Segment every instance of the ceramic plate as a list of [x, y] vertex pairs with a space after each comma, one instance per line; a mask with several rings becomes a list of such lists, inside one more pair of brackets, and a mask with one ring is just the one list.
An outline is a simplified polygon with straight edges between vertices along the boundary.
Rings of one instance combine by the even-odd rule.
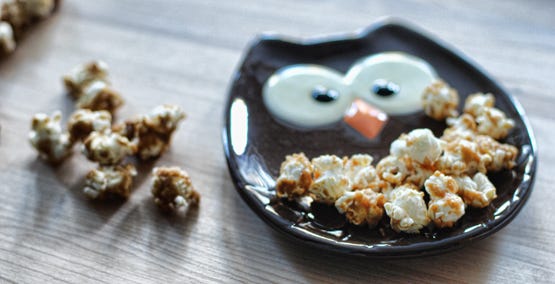
[[[534, 137], [523, 110], [515, 98], [467, 58], [441, 42], [401, 22], [388, 20], [374, 24], [362, 32], [304, 40], [298, 40], [276, 35], [263, 35], [252, 42], [233, 78], [226, 107], [223, 137], [225, 152], [231, 176], [240, 195], [258, 216], [274, 228], [306, 244], [335, 251], [372, 257], [408, 257], [441, 253], [464, 245], [492, 234], [510, 222], [522, 208], [531, 193], [536, 167], [536, 149]], [[384, 220], [375, 230], [351, 225], [332, 207], [314, 204], [295, 203], [275, 198], [274, 188], [280, 165], [286, 155], [303, 151], [309, 158], [324, 154], [349, 155], [356, 153], [370, 153], [376, 161], [388, 154], [390, 143], [402, 133], [421, 127], [429, 128], [439, 137], [446, 126], [425, 116], [422, 112], [405, 115], [391, 115], [382, 133], [375, 139], [366, 139], [341, 121], [329, 126], [315, 130], [306, 130], [288, 126], [275, 120], [263, 103], [262, 88], [268, 78], [278, 69], [292, 64], [316, 64], [325, 66], [344, 73], [360, 58], [386, 51], [400, 51], [423, 59], [433, 66], [438, 75], [459, 91], [462, 102], [469, 93], [480, 92], [492, 92], [496, 98], [496, 105], [515, 121], [515, 128], [503, 142], [515, 145], [519, 150], [516, 167], [512, 170], [507, 170], [487, 175], [497, 188], [498, 197], [488, 207], [481, 209], [469, 209], [453, 228], [430, 231], [424, 229], [422, 233], [414, 235], [393, 232]]]

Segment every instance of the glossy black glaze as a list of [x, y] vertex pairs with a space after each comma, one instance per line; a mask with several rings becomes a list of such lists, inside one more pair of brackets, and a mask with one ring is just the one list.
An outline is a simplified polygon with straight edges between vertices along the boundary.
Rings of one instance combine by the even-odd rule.
[[[233, 79], [226, 108], [223, 136], [224, 148], [230, 172], [237, 190], [249, 206], [265, 221], [279, 231], [309, 245], [350, 254], [384, 258], [410, 257], [435, 254], [458, 248], [475, 240], [483, 238], [497, 231], [511, 221], [523, 206], [531, 193], [536, 167], [536, 148], [533, 133], [519, 103], [483, 71], [462, 55], [454, 51], [441, 42], [398, 22], [382, 21], [359, 33], [315, 40], [299, 41], [277, 36], [262, 36], [252, 43]], [[454, 228], [441, 230], [425, 229], [420, 235], [396, 234], [389, 228], [386, 216], [375, 230], [348, 225], [335, 208], [313, 204], [288, 202], [274, 198], [274, 183], [285, 155], [297, 152], [304, 152], [310, 157], [331, 153], [341, 156], [357, 153], [371, 153], [376, 161], [388, 154], [390, 143], [402, 133], [420, 127], [429, 128], [439, 137], [446, 125], [428, 118], [421, 112], [409, 115], [391, 116], [382, 133], [375, 140], [367, 140], [342, 122], [314, 130], [301, 129], [277, 123], [267, 110], [262, 101], [261, 90], [264, 83], [273, 72], [282, 67], [293, 64], [320, 64], [345, 73], [357, 59], [382, 51], [402, 51], [427, 60], [444, 80], [459, 91], [463, 102], [468, 94], [479, 91], [495, 93], [497, 107], [515, 120], [516, 126], [505, 141], [518, 147], [519, 151], [518, 164], [513, 170], [489, 174], [490, 178], [497, 188], [498, 197], [489, 207], [482, 209], [469, 209]]]

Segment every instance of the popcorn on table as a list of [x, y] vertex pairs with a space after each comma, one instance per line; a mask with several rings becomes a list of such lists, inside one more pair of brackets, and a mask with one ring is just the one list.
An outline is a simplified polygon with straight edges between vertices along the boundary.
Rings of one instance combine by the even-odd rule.
[[390, 224], [392, 229], [398, 232], [417, 233], [430, 222], [428, 215], [427, 208], [424, 199], [424, 193], [418, 190], [414, 185], [406, 184], [393, 189], [384, 205], [386, 213], [390, 218]]
[[309, 189], [310, 195], [313, 197], [314, 201], [327, 204], [334, 204], [337, 199], [342, 196], [344, 192], [350, 190], [351, 185], [349, 179], [345, 174], [343, 163], [342, 159], [334, 155], [323, 155], [312, 160], [313, 170], [313, 182]]
[[344, 214], [349, 222], [356, 225], [361, 225], [365, 224], [372, 228], [379, 223], [383, 215], [383, 208], [385, 200], [384, 195], [380, 193], [377, 193], [371, 189], [362, 189], [364, 190], [349, 191], [345, 192], [335, 203], [336, 208], [340, 213]]
[[134, 154], [136, 150], [136, 146], [130, 142], [127, 138], [117, 133], [107, 131], [103, 132], [98, 132], [94, 131], [84, 141], [83, 153], [91, 161], [97, 162], [101, 165], [114, 165], [118, 164], [127, 156]]
[[71, 116], [68, 121], [68, 131], [73, 141], [80, 141], [85, 139], [90, 133], [94, 131], [99, 132], [107, 131], [111, 128], [112, 118], [111, 114], [107, 111], [102, 110], [100, 111], [93, 111], [86, 109], [77, 109]]
[[186, 116], [184, 112], [179, 106], [166, 104], [157, 107], [150, 113], [141, 117], [136, 120], [126, 122], [126, 126], [120, 126], [120, 131], [138, 146], [137, 154], [141, 159], [145, 160], [159, 157], [168, 147], [173, 133], [179, 124]]
[[200, 199], [200, 195], [194, 188], [188, 173], [177, 167], [158, 167], [153, 169], [152, 189], [151, 190], [155, 202], [163, 211], [170, 211], [177, 210], [182, 207], [188, 205], [198, 205]]
[[425, 184], [425, 188], [430, 197], [430, 201], [428, 205], [428, 214], [431, 220], [436, 226], [441, 228], [448, 227], [452, 227], [465, 213], [465, 204], [462, 198], [458, 195], [459, 191], [459, 187], [457, 182], [453, 177], [445, 175], [437, 170], [433, 175], [426, 180]]
[[457, 91], [449, 86], [448, 84], [441, 80], [439, 80], [434, 82], [424, 90], [422, 98], [422, 103], [424, 111], [428, 116], [436, 120], [443, 120], [449, 117], [454, 117], [458, 116], [457, 108], [459, 103], [459, 97]]
[[84, 109], [88, 109], [96, 111], [101, 110], [105, 110], [113, 114], [114, 114], [117, 109], [122, 106], [124, 102], [122, 98], [119, 93], [112, 89], [106, 82], [102, 81], [94, 81], [85, 87], [85, 88], [77, 100], [76, 107]]
[[92, 199], [102, 199], [110, 197], [115, 197], [128, 198], [131, 192], [132, 179], [137, 173], [133, 165], [129, 165], [123, 166], [119, 165], [115, 166], [102, 166], [89, 172], [86, 176], [85, 182], [84, 193], [86, 196]]
[[39, 152], [40, 157], [54, 164], [60, 163], [65, 158], [71, 154], [73, 144], [68, 133], [62, 131], [61, 122], [61, 112], [57, 111], [50, 116], [46, 114], [41, 113], [33, 115], [31, 126], [31, 131], [29, 135], [30, 144]]
[[487, 206], [497, 197], [496, 193], [496, 189], [494, 185], [490, 182], [486, 175], [480, 173], [476, 173], [473, 177], [467, 176], [455, 177], [455, 181], [456, 180], [461, 192], [464, 202], [468, 205], [473, 207], [482, 208]]
[[5, 54], [11, 53], [15, 50], [16, 46], [16, 43], [14, 37], [13, 30], [10, 24], [6, 22], [2, 21], [0, 21], [0, 55]]
[[103, 82], [108, 83], [108, 72], [109, 68], [107, 64], [103, 61], [97, 60], [78, 65], [71, 70], [69, 74], [63, 76], [63, 80], [67, 90], [77, 99], [80, 98], [87, 86], [94, 82]]
[[276, 182], [276, 195], [280, 198], [287, 198], [292, 201], [295, 197], [305, 196], [308, 192], [309, 187], [312, 183], [312, 165], [303, 152], [298, 154], [288, 155], [285, 160], [281, 165], [280, 170], [280, 175]]

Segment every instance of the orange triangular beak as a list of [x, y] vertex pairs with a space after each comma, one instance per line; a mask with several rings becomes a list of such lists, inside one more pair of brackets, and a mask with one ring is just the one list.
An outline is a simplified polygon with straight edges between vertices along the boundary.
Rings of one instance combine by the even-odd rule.
[[356, 130], [362, 135], [369, 139], [373, 139], [380, 134], [388, 119], [388, 117], [386, 113], [375, 107], [374, 107], [362, 100], [357, 98], [353, 102], [351, 106], [347, 111], [343, 119], [349, 126]]

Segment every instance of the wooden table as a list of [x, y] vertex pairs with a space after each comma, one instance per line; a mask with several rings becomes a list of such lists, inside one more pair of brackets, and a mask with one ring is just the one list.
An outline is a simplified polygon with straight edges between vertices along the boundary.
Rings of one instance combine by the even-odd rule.
[[[555, 4], [551, 1], [426, 1], [412, 0], [390, 1], [258, 1], [252, 0], [230, 1], [157, 1], [111, 0], [75, 1], [67, 0], [57, 14], [31, 31], [12, 56], [0, 62], [0, 230], [0, 282], [190, 282], [365, 282], [374, 281], [397, 282], [411, 281], [518, 282], [555, 281], [555, 232], [552, 217], [555, 213], [555, 152], [552, 148], [555, 143], [555, 55]], [[494, 235], [455, 252], [427, 258], [389, 261], [359, 259], [312, 249], [291, 241], [264, 224], [246, 205], [235, 191], [227, 170], [221, 143], [222, 111], [231, 76], [249, 40], [262, 31], [273, 31], [296, 36], [309, 36], [350, 31], [366, 26], [383, 15], [394, 15], [407, 19], [455, 46], [478, 62], [515, 95], [525, 108], [537, 136], [540, 152], [540, 164], [534, 191], [526, 206], [512, 223]], [[112, 66], [111, 78], [115, 88], [123, 93], [127, 103], [118, 113], [119, 119], [146, 112], [160, 103], [177, 103], [187, 111], [188, 117], [176, 133], [171, 150], [160, 159], [140, 167], [135, 189], [128, 202], [107, 204], [88, 201], [81, 192], [85, 173], [95, 166], [78, 153], [59, 167], [53, 168], [39, 160], [27, 140], [30, 118], [34, 113], [61, 110], [66, 116], [74, 110], [73, 102], [65, 94], [59, 77], [73, 66], [90, 59], [103, 59]], [[149, 193], [149, 170], [156, 165], [179, 165], [189, 172], [202, 195], [201, 208], [189, 212], [187, 218], [167, 217], [157, 212]]]

